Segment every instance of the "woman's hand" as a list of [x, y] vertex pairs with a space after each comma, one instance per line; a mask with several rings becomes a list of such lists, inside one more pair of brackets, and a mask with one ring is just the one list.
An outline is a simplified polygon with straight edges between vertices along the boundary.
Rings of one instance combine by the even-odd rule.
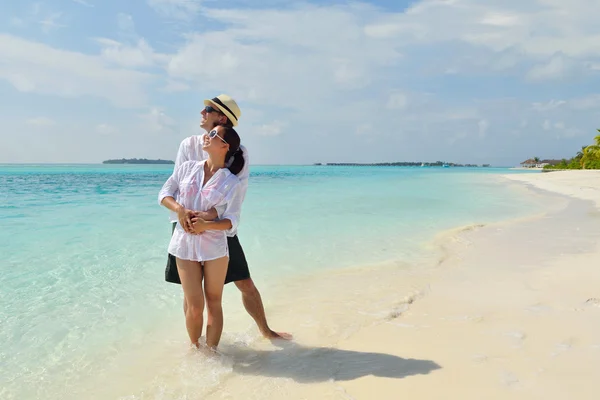
[[186, 233], [194, 233], [193, 223], [192, 218], [196, 217], [196, 212], [192, 210], [187, 209], [183, 207], [179, 207], [177, 211], [178, 219], [180, 224]]
[[200, 234], [207, 230], [207, 221], [201, 218], [197, 217], [193, 219], [195, 220], [192, 224], [192, 232], [196, 234]]

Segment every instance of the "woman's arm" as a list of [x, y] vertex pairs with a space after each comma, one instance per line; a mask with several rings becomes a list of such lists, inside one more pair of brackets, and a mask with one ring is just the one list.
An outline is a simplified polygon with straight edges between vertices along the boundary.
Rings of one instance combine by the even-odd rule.
[[159, 203], [172, 211], [177, 213], [180, 224], [185, 231], [189, 233], [193, 233], [192, 219], [195, 215], [194, 211], [186, 209], [175, 200], [174, 195], [179, 190], [179, 182], [185, 168], [184, 165], [180, 165], [166, 181], [160, 191], [158, 197]]
[[178, 203], [176, 201], [172, 196], [166, 196], [161, 202], [161, 204], [173, 212], [177, 213], [178, 219], [180, 224], [187, 233], [193, 233], [193, 223], [195, 218], [197, 218], [197, 212], [187, 209]]

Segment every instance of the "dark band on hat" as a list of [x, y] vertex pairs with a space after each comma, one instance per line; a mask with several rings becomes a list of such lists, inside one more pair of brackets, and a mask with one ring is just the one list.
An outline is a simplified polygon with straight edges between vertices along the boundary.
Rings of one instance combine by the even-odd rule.
[[237, 116], [219, 99], [216, 97], [211, 100], [211, 101], [219, 105], [229, 112], [237, 122], [238, 119]]

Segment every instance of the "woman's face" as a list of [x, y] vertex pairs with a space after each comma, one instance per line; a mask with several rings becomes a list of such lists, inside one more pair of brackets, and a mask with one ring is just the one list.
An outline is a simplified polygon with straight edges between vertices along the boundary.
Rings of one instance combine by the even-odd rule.
[[203, 144], [202, 149], [210, 153], [212, 152], [221, 153], [221, 152], [225, 154], [229, 149], [229, 145], [225, 142], [224, 137], [224, 128], [221, 126], [217, 126], [206, 134], [203, 138]]

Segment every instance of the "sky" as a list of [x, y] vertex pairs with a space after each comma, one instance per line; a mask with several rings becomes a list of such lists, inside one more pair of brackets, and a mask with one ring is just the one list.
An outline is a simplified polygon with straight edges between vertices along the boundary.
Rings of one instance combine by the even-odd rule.
[[308, 164], [322, 162], [441, 161], [512, 166], [528, 158], [570, 158], [584, 145], [591, 144], [600, 126], [600, 1], [588, 0], [402, 0], [289, 2], [278, 0], [131, 0], [50, 0], [37, 2], [1, 0], [0, 9], [0, 163], [97, 163], [110, 158], [158, 158], [174, 160], [181, 139], [202, 133], [199, 123], [203, 100], [224, 93], [236, 99], [242, 111], [238, 131], [253, 164]]

